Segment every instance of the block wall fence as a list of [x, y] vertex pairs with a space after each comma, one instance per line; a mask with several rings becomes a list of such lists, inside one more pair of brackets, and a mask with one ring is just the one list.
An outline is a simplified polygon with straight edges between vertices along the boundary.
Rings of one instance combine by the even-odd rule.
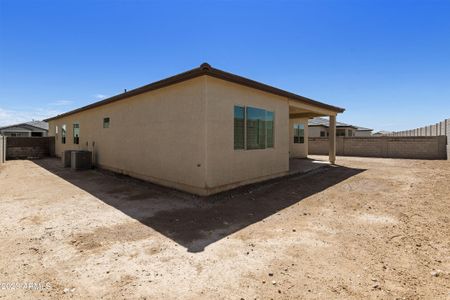
[[[336, 154], [343, 156], [375, 157], [388, 158], [432, 159], [447, 159], [446, 146], [447, 140], [445, 136], [415, 137], [405, 137], [381, 136], [379, 137], [337, 137], [336, 144]], [[309, 138], [308, 148], [309, 154], [316, 155], [328, 155], [328, 138], [315, 138]]]
[[449, 118], [438, 123], [414, 129], [394, 132], [390, 133], [389, 136], [445, 136], [449, 137], [450, 135], [450, 118]]
[[450, 118], [435, 124], [409, 130], [394, 132], [388, 135], [391, 136], [404, 137], [411, 136], [409, 137], [426, 136], [446, 136], [447, 139], [446, 144], [446, 149], [447, 159], [450, 160]]
[[48, 156], [52, 156], [54, 153], [54, 137], [4, 137], [6, 140], [6, 145], [3, 150], [5, 151], [4, 155], [6, 159], [27, 159], [40, 158]]

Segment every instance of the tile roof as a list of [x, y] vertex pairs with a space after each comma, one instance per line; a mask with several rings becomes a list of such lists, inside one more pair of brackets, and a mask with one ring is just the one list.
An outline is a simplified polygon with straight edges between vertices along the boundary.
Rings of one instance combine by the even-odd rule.
[[0, 129], [3, 129], [11, 127], [17, 127], [26, 125], [34, 127], [41, 129], [48, 130], [49, 126], [47, 122], [36, 120], [32, 120], [32, 121], [21, 123], [10, 125], [0, 127]]
[[[315, 118], [308, 120], [308, 126], [320, 126], [329, 127], [329, 119], [320, 117], [315, 117]], [[371, 131], [372, 129], [357, 126], [341, 122], [336, 122], [336, 127], [352, 127], [356, 129], [356, 130], [367, 131]]]

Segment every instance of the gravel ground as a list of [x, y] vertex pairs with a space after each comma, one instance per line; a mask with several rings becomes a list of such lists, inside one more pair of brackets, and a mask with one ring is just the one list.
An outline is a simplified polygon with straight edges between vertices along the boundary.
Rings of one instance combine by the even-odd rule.
[[0, 267], [1, 281], [0, 298], [14, 299], [39, 297], [57, 299], [73, 298], [140, 299], [207, 299], [336, 299], [450, 299], [450, 161], [437, 161], [338, 157], [337, 166], [326, 166], [307, 174], [250, 186], [207, 198], [201, 198], [98, 170], [77, 172], [61, 168], [58, 159], [9, 161], [0, 167]]

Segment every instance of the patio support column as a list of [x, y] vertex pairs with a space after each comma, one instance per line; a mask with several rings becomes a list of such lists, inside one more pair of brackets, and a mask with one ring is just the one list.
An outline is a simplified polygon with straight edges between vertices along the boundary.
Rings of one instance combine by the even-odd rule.
[[336, 157], [336, 116], [329, 116], [329, 161], [333, 164], [335, 163]]

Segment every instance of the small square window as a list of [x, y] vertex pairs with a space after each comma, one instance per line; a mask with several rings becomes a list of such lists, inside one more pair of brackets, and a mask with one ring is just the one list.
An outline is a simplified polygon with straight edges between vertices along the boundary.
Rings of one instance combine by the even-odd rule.
[[103, 117], [103, 128], [109, 128], [110, 124], [110, 119], [109, 117], [105, 117], [104, 119]]

